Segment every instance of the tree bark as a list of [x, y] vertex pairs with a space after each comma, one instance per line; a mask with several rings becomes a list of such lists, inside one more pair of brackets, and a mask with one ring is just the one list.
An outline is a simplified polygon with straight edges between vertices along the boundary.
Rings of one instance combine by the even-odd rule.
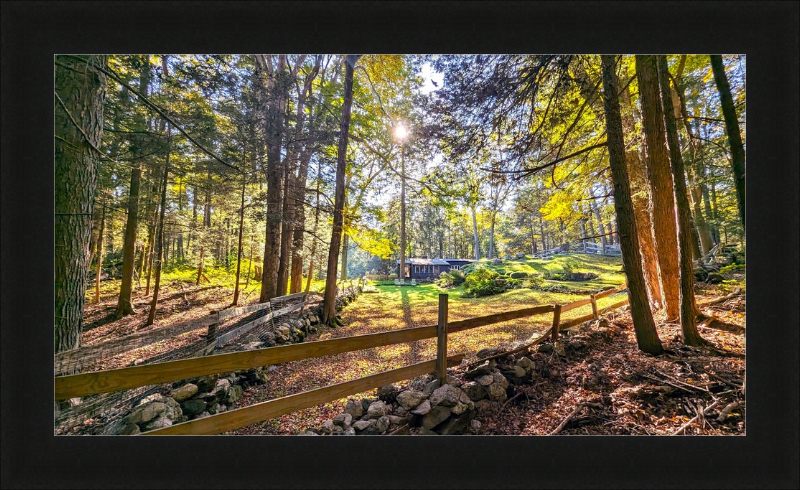
[[245, 188], [246, 180], [243, 172], [242, 177], [241, 204], [240, 209], [240, 217], [238, 235], [237, 260], [235, 287], [232, 306], [238, 305], [240, 289], [239, 282], [240, 278], [242, 251], [243, 227], [244, 216]]
[[667, 138], [675, 196], [678, 212], [678, 252], [680, 264], [679, 276], [680, 282], [680, 318], [683, 335], [683, 341], [688, 345], [697, 346], [705, 344], [696, 327], [695, 322], [697, 311], [694, 294], [694, 276], [691, 255], [690, 211], [685, 182], [683, 164], [674, 113], [669, 110], [671, 103], [668, 66], [665, 56], [657, 56], [657, 65], [658, 75], [666, 126]]
[[[665, 309], [669, 319], [678, 318], [680, 308], [677, 251], [677, 238], [675, 205], [673, 193], [673, 185], [669, 158], [665, 144], [664, 110], [660, 102], [656, 62], [653, 56], [636, 55], [637, 73], [648, 157], [647, 167], [652, 199], [653, 233], [659, 264], [660, 280]], [[671, 102], [667, 110], [672, 108]]]
[[348, 141], [351, 110], [353, 98], [353, 84], [354, 66], [360, 55], [347, 55], [346, 62], [346, 73], [344, 83], [344, 100], [342, 108], [338, 149], [333, 220], [333, 225], [327, 265], [326, 286], [324, 296], [322, 323], [332, 325], [335, 320], [336, 309], [335, 305], [338, 256], [341, 243], [343, 223], [343, 213], [345, 194], [344, 182], [346, 167], [346, 154]]
[[[139, 194], [142, 174], [141, 165], [141, 158], [143, 154], [143, 135], [135, 134], [131, 136], [131, 142], [134, 166], [131, 171], [131, 176], [129, 192], [128, 209], [123, 246], [123, 258], [121, 284], [117, 308], [115, 314], [115, 318], [121, 318], [126, 315], [136, 313], [133, 307], [132, 300], [133, 275], [135, 264], [135, 251], [138, 220]], [[139, 91], [146, 97], [148, 93], [150, 80], [150, 66], [148, 56], [143, 56], [141, 60], [142, 64], [139, 79]], [[137, 113], [134, 117], [134, 130], [143, 131], [147, 128], [146, 122], [141, 114]]]
[[614, 193], [614, 200], [620, 243], [629, 292], [630, 307], [639, 348], [646, 353], [661, 354], [663, 349], [655, 327], [647, 297], [641, 265], [634, 213], [630, 195], [630, 189], [625, 160], [625, 152], [619, 102], [619, 88], [615, 68], [615, 55], [601, 55], [602, 65], [604, 105], [606, 117], [607, 137]]
[[106, 203], [105, 198], [102, 207], [102, 211], [96, 247], [97, 267], [96, 271], [95, 288], [95, 304], [100, 304], [100, 278], [102, 270], [103, 252], [102, 248], [103, 246], [103, 236], [105, 225]]
[[162, 258], [164, 246], [164, 236], [166, 200], [166, 194], [168, 182], [170, 153], [171, 153], [170, 143], [171, 135], [171, 128], [167, 125], [167, 151], [165, 159], [164, 175], [161, 199], [157, 238], [155, 242], [157, 246], [155, 253], [155, 274], [153, 295], [146, 325], [152, 325], [154, 322], [160, 288], [160, 282], [162, 266]]
[[106, 84], [106, 77], [93, 67], [106, 65], [107, 56], [88, 56], [84, 62], [69, 56], [56, 56], [54, 94], [54, 159], [55, 163], [54, 204], [55, 216], [54, 291], [54, 353], [79, 348], [85, 298], [87, 273], [90, 267], [86, 262], [92, 227], [92, 214], [103, 125], [103, 102]]
[[480, 247], [478, 231], [477, 223], [476, 210], [476, 206], [472, 205], [471, 209], [473, 228], [474, 250], [474, 255], [476, 261], [480, 259]]
[[285, 91], [285, 79], [286, 55], [280, 55], [276, 70], [269, 74], [268, 83], [269, 99], [266, 118], [267, 128], [267, 219], [265, 237], [265, 246], [263, 260], [262, 287], [260, 297], [260, 302], [265, 302], [278, 295], [278, 269], [280, 256], [282, 215], [283, 173], [283, 165], [281, 159], [281, 148], [283, 136], [283, 125], [282, 117], [285, 113], [286, 98]]
[[[295, 224], [293, 235], [291, 265], [290, 294], [299, 293], [302, 288], [303, 261], [304, 257], [305, 207], [304, 199], [308, 173], [308, 167], [315, 143], [313, 139], [315, 135], [314, 123], [316, 118], [312, 116], [307, 133], [303, 134], [305, 122], [305, 108], [307, 99], [312, 93], [313, 82], [320, 70], [322, 56], [316, 56], [313, 70], [306, 78], [303, 88], [298, 96], [296, 141], [299, 141], [304, 135], [307, 139], [300, 157], [300, 161], [296, 183], [296, 198], [300, 199], [295, 208], [294, 220]], [[313, 105], [309, 104], [309, 109], [313, 109]]]
[[[661, 308], [663, 300], [659, 278], [659, 268], [658, 257], [652, 233], [652, 223], [650, 211], [652, 206], [650, 192], [646, 177], [646, 166], [636, 149], [626, 152], [632, 196], [632, 201], [635, 217], [637, 234], [646, 288], [652, 310], [657, 310]], [[623, 127], [626, 134], [633, 136], [637, 130], [633, 116], [633, 106], [628, 87], [622, 89], [621, 98], [626, 110], [622, 116]]]
[[745, 211], [746, 207], [745, 198], [745, 153], [730, 87], [725, 71], [721, 55], [711, 55], [710, 59], [715, 81], [720, 95], [721, 105], [731, 152], [731, 164], [734, 176], [738, 206], [743, 228], [745, 228]]

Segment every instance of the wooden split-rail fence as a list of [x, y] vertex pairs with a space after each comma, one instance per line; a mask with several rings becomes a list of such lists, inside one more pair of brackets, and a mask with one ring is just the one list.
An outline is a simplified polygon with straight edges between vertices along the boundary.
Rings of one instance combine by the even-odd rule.
[[[434, 372], [440, 380], [444, 380], [447, 367], [458, 365], [466, 355], [462, 354], [447, 356], [447, 338], [450, 334], [511, 320], [553, 313], [552, 326], [530, 346], [548, 337], [558, 340], [559, 332], [596, 318], [603, 313], [627, 304], [627, 297], [598, 311], [597, 300], [624, 290], [624, 285], [566, 305], [557, 304], [536, 306], [452, 322], [448, 322], [448, 294], [439, 294], [438, 324], [391, 331], [223, 354], [73, 375], [55, 377], [55, 399], [59, 400], [170, 382], [194, 377], [223, 373], [384, 346], [433, 338], [437, 338], [437, 355], [436, 359], [348, 381], [271, 400], [147, 432], [142, 435], [197, 435], [222, 433], [307, 408], [316, 406], [395, 382]], [[562, 322], [560, 318], [562, 313], [591, 304], [593, 313]], [[222, 316], [235, 314], [234, 309]]]

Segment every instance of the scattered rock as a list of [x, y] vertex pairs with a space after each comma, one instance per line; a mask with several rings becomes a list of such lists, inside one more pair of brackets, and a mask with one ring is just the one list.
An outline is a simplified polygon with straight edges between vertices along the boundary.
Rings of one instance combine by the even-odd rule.
[[369, 405], [367, 412], [368, 419], [376, 419], [386, 415], [387, 411], [387, 408], [383, 401], [375, 401]]
[[408, 390], [402, 392], [398, 394], [396, 398], [401, 407], [407, 410], [411, 410], [419, 406], [426, 397], [423, 392], [415, 390]]
[[353, 400], [348, 400], [345, 407], [344, 412], [350, 414], [353, 419], [358, 419], [363, 416], [364, 410], [362, 404]]
[[386, 402], [390, 402], [394, 401], [397, 395], [398, 388], [392, 384], [391, 384], [378, 388], [377, 395], [379, 399]]
[[188, 399], [197, 394], [198, 390], [198, 386], [192, 383], [187, 383], [172, 392], [172, 397], [175, 401], [180, 402]]
[[422, 392], [426, 397], [431, 395], [436, 389], [440, 387], [440, 383], [438, 379], [430, 382], [426, 384], [426, 385]]
[[403, 425], [409, 423], [411, 417], [409, 416], [387, 415], [391, 423], [397, 425]]
[[487, 395], [486, 391], [480, 383], [474, 381], [463, 384], [462, 388], [467, 395], [471, 400], [476, 401], [480, 400], [486, 397]]
[[534, 363], [533, 362], [530, 358], [526, 357], [521, 357], [516, 363], [516, 365], [521, 367], [526, 370], [526, 371], [531, 369]]
[[147, 431], [170, 426], [173, 424], [172, 420], [165, 415], [162, 415], [157, 418], [152, 420], [149, 422], [142, 424], [141, 431]]
[[332, 420], [325, 420], [320, 428], [320, 433], [323, 434], [331, 434], [333, 431], [335, 426]]
[[553, 352], [553, 345], [551, 344], [542, 344], [538, 346], [537, 350], [538, 352], [547, 354]]
[[374, 425], [374, 429], [375, 429], [377, 433], [382, 433], [386, 431], [389, 427], [391, 422], [388, 416], [383, 416], [378, 419]]
[[375, 423], [375, 422], [374, 418], [370, 420], [362, 420], [358, 421], [353, 424], [353, 427], [356, 431], [361, 432], [363, 431]]
[[430, 397], [431, 406], [440, 405], [447, 407], [451, 407], [458, 403], [462, 392], [461, 390], [450, 385], [445, 385], [433, 391]]
[[563, 344], [561, 341], [557, 341], [553, 343], [553, 348], [558, 355], [564, 357], [566, 356], [566, 352]]
[[333, 418], [333, 423], [344, 428], [347, 428], [351, 426], [353, 418], [350, 413], [342, 413]]
[[439, 435], [439, 434], [431, 430], [424, 427], [421, 427], [419, 433], [421, 435]]
[[469, 411], [457, 417], [453, 417], [446, 421], [438, 431], [440, 435], [449, 435], [462, 434], [474, 416], [474, 411]]
[[432, 407], [428, 413], [423, 417], [422, 422], [423, 427], [430, 429], [432, 429], [445, 420], [450, 416], [451, 412], [449, 408], [440, 405]]
[[501, 385], [503, 389], [507, 388], [508, 386], [508, 382], [506, 378], [500, 373], [495, 373], [493, 374], [494, 382]]
[[138, 424], [146, 423], [154, 419], [163, 413], [166, 409], [166, 403], [158, 401], [155, 401], [139, 406], [126, 417], [126, 422]]
[[454, 415], [459, 415], [463, 413], [469, 409], [468, 405], [464, 403], [460, 402], [458, 402], [457, 404], [450, 408], [450, 410]]
[[479, 420], [475, 419], [474, 419], [470, 422], [470, 426], [472, 430], [480, 430], [482, 426], [482, 424]]
[[420, 415], [426, 415], [431, 409], [431, 405], [430, 401], [426, 399], [414, 410], [410, 413]]
[[499, 384], [492, 384], [487, 387], [487, 391], [490, 399], [496, 401], [502, 401], [506, 400], [507, 396], [506, 390]]
[[238, 400], [242, 396], [243, 391], [242, 387], [238, 385], [232, 385], [229, 390], [227, 395], [225, 399], [225, 403], [231, 404]]
[[521, 366], [517, 365], [514, 368], [514, 373], [516, 377], [520, 377], [520, 378], [524, 377], [527, 373], [525, 369]]
[[486, 374], [476, 378], [476, 381], [481, 385], [485, 387], [490, 385], [494, 383], [494, 376], [491, 374]]
[[206, 402], [200, 399], [191, 399], [181, 403], [182, 412], [188, 416], [196, 415], [201, 413], [206, 410], [207, 406], [208, 406]]

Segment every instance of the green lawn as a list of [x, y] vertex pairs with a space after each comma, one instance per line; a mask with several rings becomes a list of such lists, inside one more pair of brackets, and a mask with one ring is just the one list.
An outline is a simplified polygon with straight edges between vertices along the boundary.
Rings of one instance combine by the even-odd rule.
[[[545, 304], [567, 304], [587, 297], [587, 293], [552, 292], [526, 288], [509, 290], [500, 294], [475, 298], [462, 298], [463, 286], [445, 289], [433, 283], [419, 284], [415, 286], [395, 286], [391, 283], [375, 284], [380, 293], [369, 296], [369, 308], [376, 314], [381, 310], [402, 310], [404, 306], [413, 310], [413, 322], [417, 324], [435, 323], [439, 293], [447, 293], [451, 320], [456, 320]], [[505, 261], [500, 265], [496, 265], [487, 260], [482, 260], [478, 264], [499, 272], [507, 273], [521, 271], [530, 274], [539, 274], [563, 271], [564, 264], [571, 264], [574, 272], [594, 272], [599, 276], [591, 281], [578, 282], [546, 280], [544, 285], [558, 285], [567, 289], [599, 291], [610, 286], [617, 286], [625, 282], [625, 277], [621, 270], [621, 258], [576, 254], [572, 255], [558, 255], [549, 260], [528, 258]], [[587, 305], [564, 314], [563, 320], [591, 313], [591, 307]], [[615, 295], [598, 301], [598, 307], [603, 307], [619, 300], [623, 296]]]

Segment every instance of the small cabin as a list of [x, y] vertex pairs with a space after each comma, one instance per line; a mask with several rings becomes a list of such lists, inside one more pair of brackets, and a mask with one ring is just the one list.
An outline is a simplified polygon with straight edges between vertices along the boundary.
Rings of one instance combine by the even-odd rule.
[[[466, 259], [439, 259], [417, 258], [409, 258], [405, 260], [405, 274], [399, 274], [398, 277], [406, 279], [431, 280], [439, 278], [441, 273], [459, 269], [465, 265], [474, 262], [474, 260]], [[396, 261], [398, 273], [400, 268], [400, 260]]]

